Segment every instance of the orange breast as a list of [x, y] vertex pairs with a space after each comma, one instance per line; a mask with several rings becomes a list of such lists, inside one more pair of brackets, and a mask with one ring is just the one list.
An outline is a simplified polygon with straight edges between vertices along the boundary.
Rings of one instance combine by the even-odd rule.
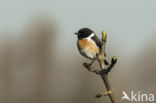
[[77, 41], [78, 43], [78, 47], [81, 49], [83, 49], [87, 47], [88, 49], [88, 51], [93, 52], [99, 54], [99, 49], [95, 43], [91, 42], [86, 39], [82, 39]]

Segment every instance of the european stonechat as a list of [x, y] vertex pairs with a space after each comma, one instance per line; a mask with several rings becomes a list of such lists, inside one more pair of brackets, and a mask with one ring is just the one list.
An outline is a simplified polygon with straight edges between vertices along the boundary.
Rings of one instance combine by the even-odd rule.
[[[102, 44], [100, 40], [92, 30], [88, 28], [83, 28], [81, 29], [77, 32], [75, 33], [77, 36], [78, 37], [77, 44], [78, 49], [81, 55], [91, 60], [93, 61], [89, 64], [91, 65], [97, 58], [101, 50], [101, 46]], [[105, 64], [108, 65], [108, 63], [105, 59]]]

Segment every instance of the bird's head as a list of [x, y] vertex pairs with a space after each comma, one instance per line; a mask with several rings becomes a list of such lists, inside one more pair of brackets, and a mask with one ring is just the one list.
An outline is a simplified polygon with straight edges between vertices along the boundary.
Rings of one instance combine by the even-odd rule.
[[87, 28], [83, 28], [81, 29], [77, 32], [75, 34], [77, 35], [78, 39], [81, 39], [89, 37], [92, 33], [94, 33], [91, 29]]

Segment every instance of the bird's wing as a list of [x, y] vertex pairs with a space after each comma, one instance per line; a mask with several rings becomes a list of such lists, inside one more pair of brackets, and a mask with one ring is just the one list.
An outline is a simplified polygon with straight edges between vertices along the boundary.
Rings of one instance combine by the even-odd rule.
[[90, 38], [93, 38], [91, 39], [95, 41], [97, 46], [98, 46], [100, 49], [102, 44], [99, 38], [95, 35], [94, 36]]
[[[90, 38], [93, 38], [91, 39], [95, 41], [97, 46], [101, 49], [102, 44], [99, 38], [95, 35], [94, 36]], [[106, 53], [104, 53], [105, 58], [106, 57]]]

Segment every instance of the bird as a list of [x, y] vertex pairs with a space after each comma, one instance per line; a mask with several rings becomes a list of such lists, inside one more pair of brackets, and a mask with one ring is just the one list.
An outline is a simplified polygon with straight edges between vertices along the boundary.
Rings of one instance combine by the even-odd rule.
[[[92, 65], [97, 58], [101, 50], [102, 43], [95, 33], [90, 29], [88, 28], [82, 28], [79, 30], [77, 31], [79, 32], [73, 33], [77, 35], [77, 40], [78, 38], [77, 42], [77, 46], [80, 53], [80, 54], [88, 59], [92, 60], [92, 62], [88, 64]], [[108, 65], [110, 64], [105, 60], [104, 61], [106, 65]]]

